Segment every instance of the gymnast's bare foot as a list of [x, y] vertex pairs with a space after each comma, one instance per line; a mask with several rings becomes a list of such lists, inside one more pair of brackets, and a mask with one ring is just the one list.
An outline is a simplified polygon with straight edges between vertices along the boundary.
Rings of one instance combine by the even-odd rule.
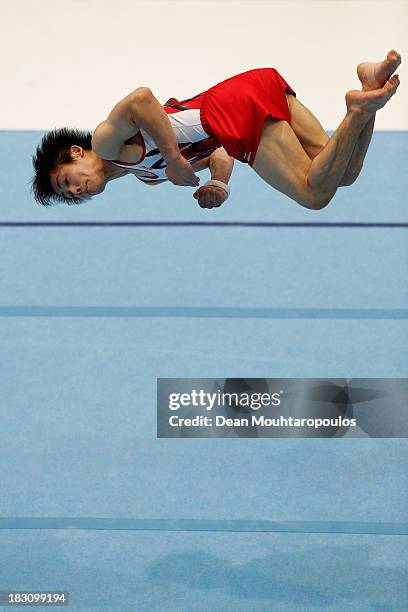
[[360, 63], [357, 68], [357, 74], [362, 86], [363, 91], [368, 91], [378, 89], [384, 86], [394, 72], [401, 63], [401, 55], [395, 50], [393, 49], [388, 52], [386, 59], [380, 62], [368, 62]]
[[352, 90], [347, 92], [346, 97], [346, 104], [349, 112], [357, 111], [365, 113], [373, 113], [383, 107], [395, 93], [400, 83], [398, 75], [394, 75], [387, 81], [383, 87], [370, 91], [366, 91]]

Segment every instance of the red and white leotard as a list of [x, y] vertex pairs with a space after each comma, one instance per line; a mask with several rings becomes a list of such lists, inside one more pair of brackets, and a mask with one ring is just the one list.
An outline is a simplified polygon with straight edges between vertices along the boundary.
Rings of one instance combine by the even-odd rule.
[[[171, 99], [162, 106], [168, 116], [177, 140], [180, 152], [190, 163], [208, 156], [217, 148], [221, 146], [219, 142], [209, 135], [204, 129], [201, 122], [200, 113], [202, 94], [199, 94], [193, 98], [181, 102]], [[146, 183], [154, 183], [168, 179], [165, 172], [166, 164], [159, 149], [151, 137], [144, 129], [140, 129], [143, 150], [141, 158], [136, 163], [129, 163], [116, 160], [110, 160], [114, 165], [128, 169], [140, 180]]]
[[[296, 96], [295, 92], [275, 68], [268, 67], [249, 70], [229, 78], [190, 99], [179, 102], [172, 98], [163, 105], [176, 136], [180, 152], [188, 161], [193, 162], [208, 156], [221, 145], [230, 156], [251, 166], [254, 164], [265, 121], [268, 116], [291, 122], [291, 115], [288, 103], [288, 94]], [[128, 163], [115, 160], [111, 163], [130, 170], [135, 176], [146, 183], [154, 183], [167, 178], [165, 172], [166, 164], [157, 146], [147, 132], [141, 128], [143, 151], [142, 158], [135, 163]]]

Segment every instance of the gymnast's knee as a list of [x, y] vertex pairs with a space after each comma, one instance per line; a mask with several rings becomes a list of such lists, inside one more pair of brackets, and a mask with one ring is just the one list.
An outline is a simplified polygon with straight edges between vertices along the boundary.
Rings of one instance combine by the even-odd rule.
[[347, 171], [343, 177], [339, 185], [340, 187], [345, 186], [349, 186], [353, 184], [357, 179], [359, 175], [360, 171]]
[[321, 210], [327, 206], [335, 195], [335, 193], [329, 193], [318, 190], [314, 190], [305, 194], [297, 200], [298, 203], [307, 208], [311, 210]]

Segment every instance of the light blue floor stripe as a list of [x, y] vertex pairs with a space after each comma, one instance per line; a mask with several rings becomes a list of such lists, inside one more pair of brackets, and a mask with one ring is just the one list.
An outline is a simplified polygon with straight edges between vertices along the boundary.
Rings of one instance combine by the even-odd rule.
[[338, 308], [256, 308], [210, 307], [134, 306], [45, 306], [27, 305], [25, 306], [0, 306], [0, 316], [8, 317], [132, 317], [167, 318], [171, 317], [200, 318], [226, 318], [281, 319], [373, 319], [378, 320], [401, 319], [408, 319], [408, 309], [402, 309]]
[[9, 517], [0, 519], [0, 529], [30, 529], [49, 530], [53, 529], [112, 530], [153, 531], [199, 531], [222, 532], [250, 532], [324, 533], [349, 534], [408, 535], [408, 523], [366, 522], [331, 521], [291, 521], [293, 522], [262, 520], [212, 520], [190, 519], [155, 519], [109, 518], [63, 518]]

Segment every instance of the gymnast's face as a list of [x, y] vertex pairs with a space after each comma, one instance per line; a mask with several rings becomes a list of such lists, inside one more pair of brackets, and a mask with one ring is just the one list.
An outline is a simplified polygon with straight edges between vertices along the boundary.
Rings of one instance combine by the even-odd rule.
[[50, 173], [50, 177], [52, 189], [59, 195], [63, 195], [69, 198], [78, 198], [85, 201], [91, 197], [104, 191], [106, 184], [106, 179], [103, 161], [96, 153], [91, 150], [84, 150], [81, 146], [73, 145], [70, 149], [72, 162], [60, 165]]

